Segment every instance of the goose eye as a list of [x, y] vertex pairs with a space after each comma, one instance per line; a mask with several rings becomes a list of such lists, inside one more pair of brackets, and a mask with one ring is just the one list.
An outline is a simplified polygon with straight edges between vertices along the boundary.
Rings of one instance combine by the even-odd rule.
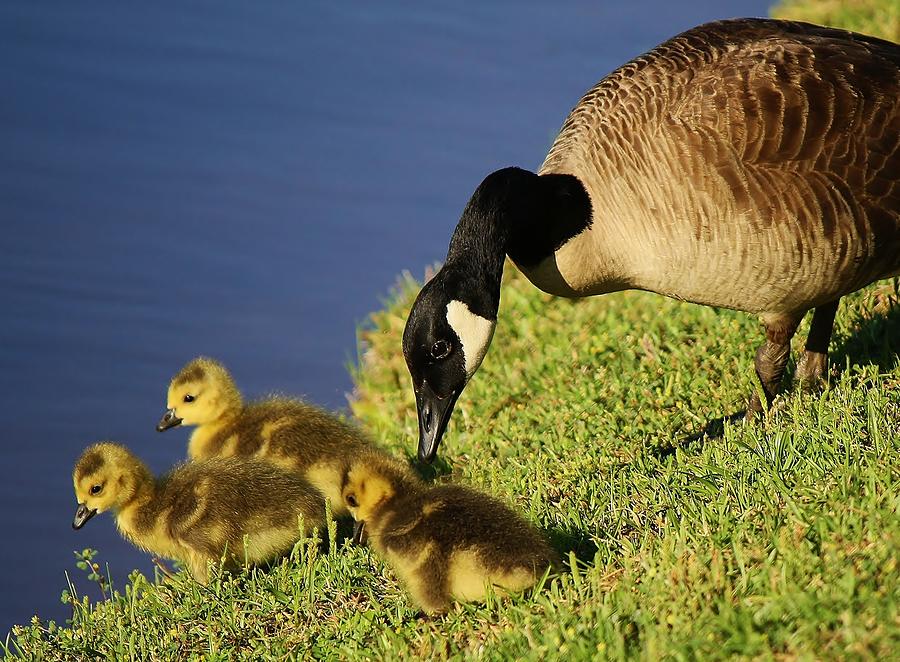
[[431, 347], [431, 354], [432, 358], [439, 360], [447, 357], [452, 349], [450, 342], [443, 340], [439, 340]]
[[194, 401], [196, 397], [190, 394], [186, 394], [183, 399], [185, 403], [189, 403]]
[[358, 507], [358, 503], [356, 498], [353, 494], [346, 496], [346, 500], [347, 504], [351, 507]]
[[90, 489], [90, 494], [95, 496], [101, 492], [103, 487], [102, 485], [93, 485]]

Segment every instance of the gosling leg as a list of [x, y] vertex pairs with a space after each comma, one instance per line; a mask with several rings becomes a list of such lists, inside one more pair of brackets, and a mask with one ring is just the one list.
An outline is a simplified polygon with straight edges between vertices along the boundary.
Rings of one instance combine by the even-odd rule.
[[408, 588], [415, 602], [429, 615], [437, 615], [447, 611], [451, 602], [448, 585], [447, 561], [443, 556], [432, 552], [412, 573], [408, 581]]
[[175, 576], [175, 572], [164, 563], [161, 559], [154, 557], [152, 560], [153, 564], [159, 569], [166, 578], [172, 580]]
[[209, 560], [204, 556], [193, 552], [188, 554], [184, 562], [190, 573], [197, 582], [206, 586], [209, 582], [209, 570], [208, 566]]
[[796, 373], [796, 379], [803, 390], [812, 390], [819, 386], [824, 378], [827, 366], [827, 352], [833, 329], [834, 320], [840, 299], [819, 306], [815, 309], [804, 351], [799, 361]]
[[771, 405], [779, 390], [784, 372], [790, 353], [790, 341], [795, 333], [803, 314], [789, 316], [785, 315], [763, 318], [767, 340], [759, 347], [755, 357], [755, 366], [757, 375], [761, 383], [765, 398], [765, 404], [761, 401], [758, 393], [755, 389], [750, 400], [749, 411], [752, 415], [761, 413]]

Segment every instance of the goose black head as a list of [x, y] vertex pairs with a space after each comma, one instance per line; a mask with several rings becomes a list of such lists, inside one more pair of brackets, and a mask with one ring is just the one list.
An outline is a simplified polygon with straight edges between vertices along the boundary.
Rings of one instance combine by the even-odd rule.
[[585, 187], [574, 176], [565, 174], [539, 175], [521, 168], [509, 167], [490, 173], [476, 189], [467, 204], [452, 236], [445, 265], [422, 289], [413, 306], [404, 331], [403, 350], [412, 379], [417, 403], [419, 424], [419, 459], [425, 462], [433, 461], [458, 396], [480, 365], [490, 344], [496, 323], [504, 261], [507, 254], [519, 265], [535, 266], [574, 236], [585, 230], [590, 222], [591, 206]]
[[496, 322], [496, 305], [490, 313], [484, 307], [464, 301], [464, 294], [471, 294], [473, 283], [468, 287], [463, 273], [448, 264], [437, 273], [421, 290], [411, 310], [403, 335], [403, 351], [413, 384], [418, 412], [419, 432], [418, 457], [423, 462], [433, 461], [457, 399], [468, 381], [480, 365], [490, 344]]

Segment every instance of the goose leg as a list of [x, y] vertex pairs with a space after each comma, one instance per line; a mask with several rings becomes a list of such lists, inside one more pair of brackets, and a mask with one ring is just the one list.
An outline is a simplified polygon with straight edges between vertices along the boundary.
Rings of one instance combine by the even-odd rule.
[[751, 413], [760, 413], [771, 405], [780, 388], [781, 382], [790, 353], [790, 342], [795, 333], [803, 314], [798, 315], [770, 317], [763, 320], [766, 334], [766, 341], [759, 347], [755, 357], [755, 366], [757, 375], [762, 385], [766, 403], [761, 401], [757, 391], [753, 392], [750, 403], [749, 409]]
[[796, 373], [796, 379], [802, 388], [810, 390], [816, 387], [824, 377], [827, 365], [827, 352], [833, 329], [834, 320], [838, 306], [839, 299], [829, 303], [821, 305], [815, 309], [804, 351], [799, 362]]

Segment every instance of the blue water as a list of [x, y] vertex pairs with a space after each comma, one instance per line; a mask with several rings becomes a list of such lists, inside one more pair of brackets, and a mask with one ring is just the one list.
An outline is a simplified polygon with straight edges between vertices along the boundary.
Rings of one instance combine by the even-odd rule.
[[767, 13], [767, 2], [753, 0], [619, 2], [506, 0], [491, 3], [351, 2], [80, 3], [8, 0], [0, 5], [0, 411], [3, 428], [4, 565], [0, 573], [0, 635], [35, 614], [64, 620], [68, 610], [58, 601], [67, 568], [82, 591], [91, 587], [74, 565], [73, 549], [97, 547], [119, 585], [133, 567], [150, 573], [149, 559], [118, 538], [110, 516], [97, 517], [79, 532], [69, 528], [75, 506], [70, 475], [81, 448], [97, 439], [120, 439], [161, 471], [184, 456], [187, 430], [155, 433], [169, 378], [184, 362], [201, 353], [223, 359], [250, 397], [279, 389], [333, 408], [342, 408], [352, 387], [345, 365], [356, 357], [355, 331], [405, 269], [420, 277], [424, 266], [442, 258], [460, 210], [485, 173], [508, 164], [537, 168], [566, 114], [588, 87], [622, 62], [691, 25], [718, 18]]

